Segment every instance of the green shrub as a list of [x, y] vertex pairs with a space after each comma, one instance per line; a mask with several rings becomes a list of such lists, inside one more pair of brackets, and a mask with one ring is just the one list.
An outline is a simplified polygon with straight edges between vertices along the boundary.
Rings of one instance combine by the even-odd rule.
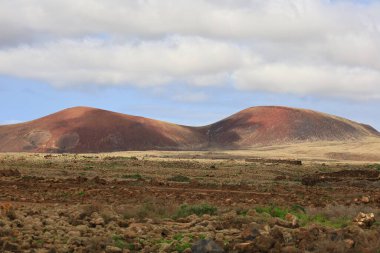
[[191, 244], [188, 242], [184, 242], [184, 235], [182, 233], [178, 233], [173, 236], [173, 240], [175, 240], [175, 250], [179, 252], [183, 252], [185, 249], [190, 248], [191, 248]]
[[176, 251], [180, 252], [180, 253], [187, 249], [187, 248], [191, 248], [191, 244], [187, 242], [182, 242], [178, 243], [175, 247]]
[[141, 175], [137, 173], [135, 174], [127, 174], [122, 176], [122, 178], [129, 179], [136, 179], [138, 180], [143, 178], [142, 175]]
[[179, 209], [175, 215], [173, 216], [176, 218], [186, 217], [191, 215], [194, 214], [200, 216], [205, 214], [214, 215], [217, 213], [217, 208], [213, 206], [207, 204], [195, 205], [188, 205], [184, 204], [186, 205], [181, 205]]
[[128, 249], [131, 251], [135, 250], [135, 244], [133, 243], [128, 243], [127, 248]]
[[285, 216], [289, 213], [297, 217], [301, 226], [304, 226], [312, 223], [317, 224], [324, 226], [336, 228], [341, 228], [347, 226], [351, 221], [351, 219], [345, 216], [336, 218], [330, 218], [326, 215], [321, 213], [313, 215], [308, 215], [303, 207], [298, 205], [293, 205], [291, 209], [286, 208], [282, 208], [271, 205], [273, 206], [259, 207], [255, 208], [256, 212], [261, 213], [266, 213], [272, 216], [272, 217], [276, 217], [281, 219], [285, 219]]
[[122, 160], [120, 161], [125, 160], [137, 160], [139, 159], [135, 156], [130, 157], [122, 156], [107, 156], [102, 159], [104, 160]]
[[83, 170], [87, 171], [95, 169], [94, 168], [94, 166], [86, 166], [88, 167], [84, 167]]
[[177, 210], [177, 206], [170, 202], [152, 199], [153, 200], [150, 199], [146, 200], [142, 200], [143, 203], [129, 207], [125, 208], [122, 212], [125, 219], [136, 218], [139, 220], [142, 220], [146, 218], [158, 219], [172, 217], [172, 216]]
[[115, 234], [112, 238], [114, 246], [119, 247], [117, 248], [123, 249], [127, 247], [127, 243], [125, 241], [121, 236], [116, 235]]
[[275, 206], [268, 206], [266, 207], [257, 207], [255, 208], [256, 212], [261, 213], [267, 213], [271, 215], [273, 217], [277, 217], [283, 219], [285, 219], [286, 214], [290, 213], [288, 209], [283, 209], [279, 207]]
[[235, 211], [237, 212], [237, 214], [242, 216], [246, 216], [249, 210], [250, 209], [239, 209]]
[[177, 233], [179, 234], [175, 234], [173, 237], [174, 240], [181, 241], [183, 240], [184, 236], [182, 233]]
[[348, 225], [351, 221], [352, 220], [346, 217], [332, 218], [328, 218], [326, 215], [322, 214], [316, 214], [318, 215], [311, 216], [307, 216], [303, 219], [301, 219], [301, 223], [306, 224], [313, 223], [318, 224], [324, 226], [336, 228], [342, 228]]

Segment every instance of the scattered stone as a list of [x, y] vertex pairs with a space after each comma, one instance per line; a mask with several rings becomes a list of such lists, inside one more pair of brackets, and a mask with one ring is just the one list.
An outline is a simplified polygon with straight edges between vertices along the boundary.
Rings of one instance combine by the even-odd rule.
[[280, 176], [276, 176], [274, 180], [279, 181], [286, 180], [287, 178], [287, 177], [283, 175], [278, 175]]
[[124, 231], [124, 236], [128, 238], [135, 238], [139, 236], [139, 235], [146, 234], [150, 229], [149, 227], [143, 224], [137, 223], [131, 223], [128, 228]]
[[283, 231], [282, 233], [284, 242], [285, 244], [289, 244], [293, 243], [294, 238], [293, 238], [292, 234], [286, 231]]
[[204, 214], [204, 216], [203, 214], [201, 218], [204, 220], [208, 220], [207, 221], [211, 219], [211, 216], [208, 214]]
[[101, 217], [97, 217], [99, 218], [92, 219], [90, 222], [91, 225], [95, 227], [95, 226], [100, 225], [100, 226], [104, 226], [105, 222], [103, 218]]
[[375, 221], [375, 217], [373, 213], [364, 213], [360, 212], [354, 219], [353, 222], [359, 226], [359, 227], [364, 228], [370, 228], [376, 220]]
[[113, 246], [107, 246], [106, 249], [106, 253], [119, 253], [123, 252], [123, 250], [117, 247]]
[[202, 239], [204, 240], [200, 240], [193, 244], [192, 249], [191, 247], [192, 253], [224, 253], [225, 251], [216, 243], [212, 240], [208, 240]]
[[273, 246], [275, 243], [275, 241], [271, 236], [261, 235], [257, 237], [254, 242], [256, 247], [261, 251], [266, 252], [268, 252]]
[[281, 249], [281, 253], [299, 253], [304, 252], [298, 249], [293, 246], [286, 246], [282, 248]]
[[15, 170], [11, 169], [3, 169], [5, 170], [0, 170], [0, 176], [5, 177], [20, 177], [21, 175], [21, 174], [16, 168]]
[[370, 202], [370, 197], [368, 196], [362, 196], [361, 201], [361, 202], [366, 204]]
[[3, 245], [3, 250], [8, 251], [15, 252], [19, 252], [20, 250], [20, 246], [16, 243], [9, 242], [5, 242], [4, 247]]
[[234, 249], [235, 250], [238, 252], [242, 253], [245, 252], [253, 252], [254, 244], [251, 242], [245, 242], [243, 243], [239, 243], [235, 244]]
[[80, 235], [82, 234], [78, 231], [74, 230], [72, 231], [70, 231], [66, 234], [70, 237], [73, 237], [74, 238], [82, 236]]
[[81, 233], [81, 235], [85, 234], [88, 230], [88, 227], [85, 225], [78, 225], [77, 227], [76, 225], [76, 229]]
[[286, 213], [285, 220], [289, 222], [290, 222], [293, 228], [295, 228], [299, 226], [298, 222], [298, 218], [292, 214], [288, 213], [287, 215]]
[[233, 219], [237, 216], [237, 212], [234, 210], [231, 211], [223, 214], [222, 214], [221, 218], [225, 220], [229, 220]]
[[257, 214], [256, 210], [252, 209], [250, 209], [247, 213], [248, 216], [257, 216]]
[[94, 177], [91, 181], [95, 183], [95, 184], [99, 184], [106, 185], [107, 183], [107, 181], [106, 180], [99, 177], [99, 176], [95, 176], [97, 177]]
[[253, 240], [260, 235], [261, 235], [260, 228], [261, 230], [261, 226], [259, 224], [255, 223], [251, 223], [242, 231], [241, 235], [242, 239], [247, 240]]
[[274, 220], [274, 224], [282, 227], [289, 228], [294, 228], [298, 227], [298, 223], [296, 221], [295, 225], [293, 221], [291, 222], [283, 220], [279, 218], [275, 218]]
[[346, 244], [347, 248], [352, 248], [354, 246], [355, 242], [351, 239], [345, 239], [344, 241]]
[[223, 242], [224, 240], [224, 234], [222, 233], [216, 233], [215, 238], [216, 241], [219, 242]]
[[173, 245], [173, 243], [162, 243], [159, 251], [162, 252], [171, 252], [171, 249]]

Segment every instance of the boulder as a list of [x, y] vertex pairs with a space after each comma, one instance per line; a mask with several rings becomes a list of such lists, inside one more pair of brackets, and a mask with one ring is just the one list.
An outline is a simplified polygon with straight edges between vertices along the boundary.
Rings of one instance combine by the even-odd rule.
[[203, 239], [198, 241], [193, 244], [191, 249], [192, 251], [192, 253], [223, 253], [225, 252], [222, 247], [220, 247], [217, 243], [212, 240], [207, 240]]
[[94, 227], [100, 225], [100, 226], [104, 226], [105, 222], [103, 218], [101, 217], [97, 217], [99, 218], [95, 218], [90, 221], [90, 224]]
[[261, 235], [257, 237], [254, 242], [256, 247], [257, 248], [261, 251], [259, 252], [267, 252], [272, 248], [275, 243], [275, 239], [274, 241], [273, 237], [266, 235]]
[[293, 228], [299, 227], [298, 220], [298, 219], [295, 215], [288, 213], [287, 215], [286, 213], [285, 220], [289, 222], [290, 222]]
[[362, 196], [362, 198], [360, 200], [361, 202], [366, 204], [370, 202], [370, 197], [368, 196]]
[[357, 225], [362, 228], [369, 228], [373, 225], [376, 220], [375, 221], [375, 217], [373, 213], [364, 213], [360, 212], [354, 219], [353, 222]]
[[253, 240], [260, 235], [261, 235], [261, 225], [260, 225], [256, 223], [251, 223], [242, 231], [241, 235], [242, 239], [247, 240]]
[[239, 243], [235, 244], [234, 249], [235, 250], [240, 253], [244, 253], [253, 252], [254, 248], [254, 244], [251, 242], [242, 242], [244, 243]]
[[113, 246], [107, 246], [105, 251], [107, 252], [105, 253], [122, 253], [123, 251], [123, 250], [117, 247]]

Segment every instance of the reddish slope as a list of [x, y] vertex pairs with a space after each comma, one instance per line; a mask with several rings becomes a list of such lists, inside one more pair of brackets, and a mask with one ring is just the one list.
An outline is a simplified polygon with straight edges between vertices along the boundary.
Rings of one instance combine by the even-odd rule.
[[201, 139], [198, 133], [191, 128], [140, 117], [121, 114], [98, 109], [83, 107], [74, 107], [76, 108], [67, 109], [40, 119], [25, 123], [0, 127], [0, 151], [12, 151], [16, 152], [25, 151], [48, 152], [102, 152], [124, 150], [170, 149], [177, 149], [186, 147], [197, 148], [191, 145], [199, 145]]
[[14, 125], [0, 126], [0, 152], [20, 152], [24, 151], [37, 152], [107, 152], [112, 151], [162, 149], [167, 150], [196, 150], [208, 148], [218, 148], [223, 149], [244, 148], [257, 145], [303, 141], [328, 140], [342, 140], [357, 139], [370, 136], [379, 136], [378, 132], [369, 126], [357, 123], [341, 118], [308, 110], [297, 109], [282, 107], [257, 107], [249, 108], [211, 125], [203, 127], [187, 127], [150, 119], [86, 107], [78, 107], [69, 109], [29, 122]]
[[260, 107], [254, 107], [246, 109], [218, 122], [208, 126], [209, 140], [209, 147], [217, 147], [236, 148], [247, 147], [259, 144], [269, 144], [302, 141], [333, 140], [345, 140], [361, 138], [368, 136], [378, 136], [378, 132], [370, 126], [365, 125], [334, 116], [309, 110], [271, 106], [264, 106]]

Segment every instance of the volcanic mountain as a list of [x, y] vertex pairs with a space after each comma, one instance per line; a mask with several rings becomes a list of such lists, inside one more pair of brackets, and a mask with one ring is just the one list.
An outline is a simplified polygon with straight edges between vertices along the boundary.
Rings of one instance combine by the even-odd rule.
[[358, 123], [339, 117], [310, 110], [292, 108], [276, 106], [260, 106], [258, 107], [252, 107], [239, 112], [227, 118], [208, 126], [209, 147], [223, 147], [232, 149], [237, 148], [248, 147], [259, 144], [261, 145], [298, 142], [307, 141], [341, 141], [359, 139], [371, 136], [379, 136], [378, 131], [368, 125]]
[[249, 108], [211, 125], [200, 127], [189, 127], [136, 116], [127, 115], [88, 107], [73, 107], [36, 120], [19, 124], [0, 126], [0, 152], [7, 152], [104, 152], [134, 150], [150, 150], [154, 149], [167, 150], [203, 150], [211, 148], [228, 149], [246, 148], [256, 145], [263, 145], [307, 141], [351, 140], [374, 136], [379, 137], [379, 133], [372, 127], [334, 116], [309, 110], [270, 106]]
[[24, 151], [39, 152], [104, 152], [130, 150], [167, 149], [179, 149], [184, 147], [196, 149], [195, 145], [202, 142], [203, 138], [192, 128], [141, 117], [127, 115], [94, 108], [84, 107], [73, 107], [36, 120], [20, 124], [4, 126], [0, 126], [0, 151], [9, 151], [20, 152]]

